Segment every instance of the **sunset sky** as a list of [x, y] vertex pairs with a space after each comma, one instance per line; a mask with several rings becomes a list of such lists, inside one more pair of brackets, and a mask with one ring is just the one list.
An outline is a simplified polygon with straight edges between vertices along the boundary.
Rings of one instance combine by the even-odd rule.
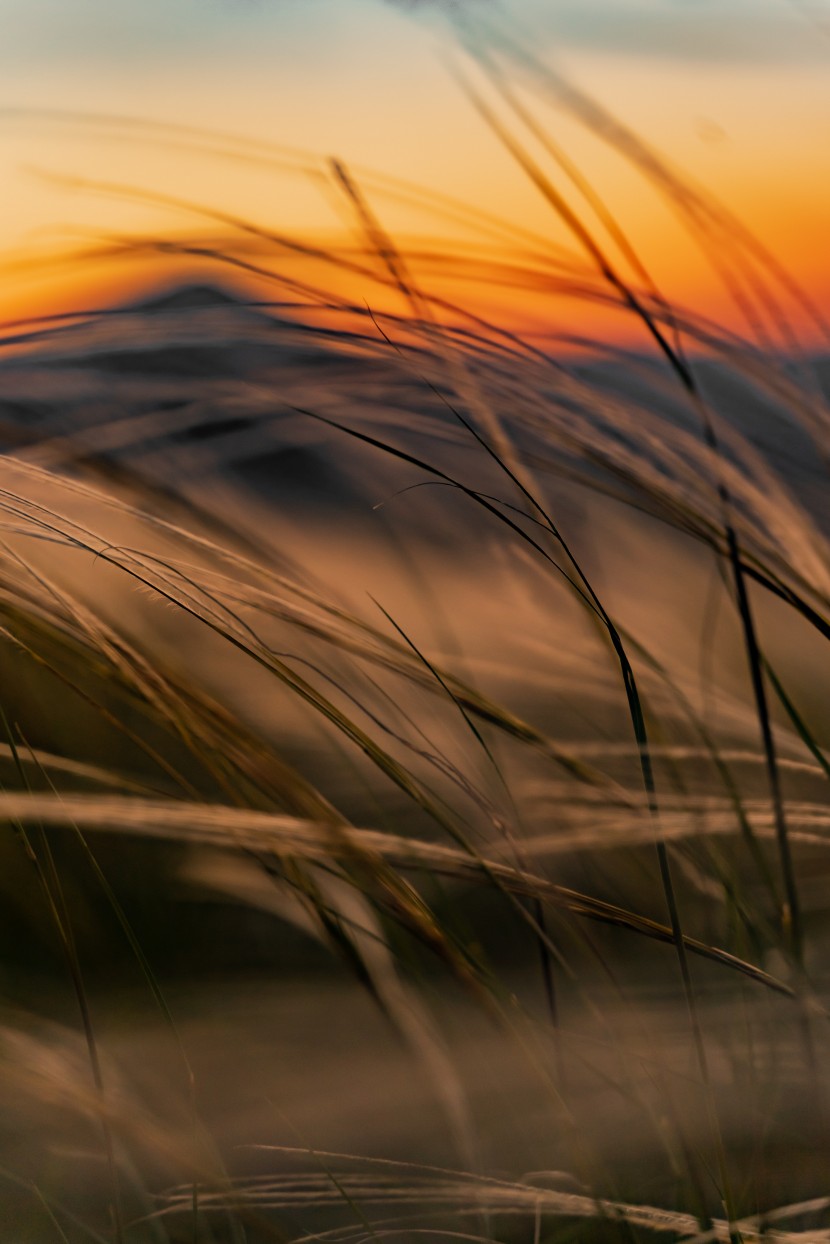
[[[473, 205], [537, 233], [584, 264], [586, 256], [478, 115], [455, 75], [459, 70], [487, 95], [484, 80], [457, 49], [446, 12], [438, 4], [385, 4], [375, 0], [0, 0], [0, 152], [5, 190], [0, 245], [5, 269], [2, 320], [120, 297], [133, 288], [138, 273], [114, 267], [55, 266], [65, 248], [129, 233], [182, 235], [218, 226], [157, 197], [152, 203], [113, 193], [116, 185], [204, 204], [272, 230], [331, 240], [350, 225], [333, 189], [301, 171], [230, 159], [227, 149], [180, 131], [149, 131], [95, 123], [94, 116], [130, 118], [235, 134], [308, 153], [322, 170], [327, 156], [338, 156], [363, 186], [364, 169], [404, 180]], [[830, 292], [830, 7], [806, 0], [468, 0], [468, 13], [515, 32], [539, 56], [719, 198], [774, 251], [820, 305]], [[563, 111], [527, 94], [521, 97], [611, 208], [663, 290], [679, 301], [728, 320], [734, 315], [717, 280], [644, 179]], [[366, 180], [372, 210], [397, 238], [445, 248], [475, 239], [465, 226], [423, 208], [405, 208]], [[570, 310], [469, 286], [462, 298], [516, 318], [550, 315], [554, 327], [571, 323]], [[76, 181], [108, 182], [106, 195]], [[583, 307], [576, 317], [583, 329], [593, 312]]]

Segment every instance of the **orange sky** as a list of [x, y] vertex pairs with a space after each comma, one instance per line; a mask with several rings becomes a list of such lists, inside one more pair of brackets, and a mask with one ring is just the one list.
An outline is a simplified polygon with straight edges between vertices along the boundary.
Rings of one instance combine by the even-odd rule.
[[[0, 150], [7, 196], [0, 229], [4, 282], [2, 320], [108, 302], [175, 275], [177, 260], [147, 256], [125, 263], [56, 263], [58, 255], [116, 237], [227, 238], [241, 219], [267, 231], [321, 241], [359, 238], [356, 222], [326, 174], [329, 154], [344, 159], [383, 225], [400, 242], [454, 253], [460, 243], [487, 245], [493, 258], [515, 261], [516, 248], [426, 204], [406, 205], [382, 186], [382, 177], [401, 178], [489, 213], [539, 237], [538, 253], [546, 264], [564, 252], [566, 264], [595, 271], [584, 251], [482, 121], [441, 58], [450, 41], [446, 31], [366, 0], [343, 0], [359, 10], [364, 25], [352, 29], [341, 15], [340, 43], [331, 45], [295, 17], [288, 35], [272, 17], [276, 40], [270, 62], [262, 46], [204, 46], [154, 53], [152, 42], [132, 60], [106, 48], [90, 66], [31, 47], [29, 73], [5, 79], [0, 116]], [[568, 76], [728, 207], [759, 237], [818, 304], [830, 293], [830, 250], [825, 239], [830, 210], [830, 77], [823, 59], [720, 61], [565, 45], [548, 50]], [[521, 97], [606, 202], [663, 292], [683, 305], [742, 329], [722, 284], [653, 187], [565, 112], [525, 95]], [[531, 294], [437, 275], [434, 264], [417, 268], [421, 285], [514, 326], [638, 339], [624, 316], [599, 314], [594, 303], [545, 290]], [[231, 151], [229, 143], [175, 131], [148, 131], [72, 118], [76, 110], [103, 117], [115, 114], [239, 134], [311, 153], [280, 168], [263, 150]], [[289, 263], [291, 279], [331, 280], [338, 295], [382, 306], [385, 296], [368, 278], [310, 272], [295, 256]], [[522, 138], [587, 223], [593, 219], [533, 138]], [[219, 221], [168, 200], [184, 200], [233, 217]], [[282, 273], [286, 258], [271, 245], [263, 261]], [[335, 10], [320, 0], [315, 21]], [[231, 272], [209, 263], [206, 268], [227, 280]], [[464, 71], [485, 90], [468, 61]], [[55, 110], [38, 117], [25, 109]]]

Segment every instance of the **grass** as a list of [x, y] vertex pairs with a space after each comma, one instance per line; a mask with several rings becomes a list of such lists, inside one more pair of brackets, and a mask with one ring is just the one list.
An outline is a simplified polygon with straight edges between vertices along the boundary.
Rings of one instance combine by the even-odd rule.
[[[464, 84], [493, 140], [503, 143], [572, 237], [574, 252], [444, 199], [364, 172], [228, 137], [109, 118], [53, 118], [105, 139], [158, 144], [325, 178], [353, 224], [353, 240], [333, 247], [157, 192], [85, 181], [74, 188], [174, 206], [193, 227], [164, 235], [84, 240], [70, 257], [78, 266], [165, 256], [221, 288], [8, 326], [2, 344], [10, 393], [41, 421], [0, 462], [0, 649], [4, 678], [0, 810], [4, 823], [1, 1193], [17, 1240], [206, 1241], [416, 1239], [825, 1239], [830, 1208], [826, 1185], [827, 720], [823, 676], [830, 578], [820, 498], [827, 429], [820, 356], [796, 348], [794, 315], [821, 316], [758, 241], [633, 134], [484, 19], [458, 32], [489, 93]], [[682, 218], [746, 315], [745, 336], [670, 305], [605, 203], [542, 129], [518, 89], [553, 98], [632, 163]], [[451, 301], [440, 281], [456, 277], [615, 306], [643, 336], [640, 352], [584, 342], [528, 339]], [[482, 242], [461, 257], [394, 240], [382, 224], [385, 196], [476, 229]]]

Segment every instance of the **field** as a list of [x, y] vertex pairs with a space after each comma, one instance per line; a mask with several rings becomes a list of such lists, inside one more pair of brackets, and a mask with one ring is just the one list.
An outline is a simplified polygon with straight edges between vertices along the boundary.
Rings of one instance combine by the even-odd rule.
[[[341, 203], [349, 239], [325, 246], [199, 203], [178, 203], [188, 223], [169, 235], [114, 237], [75, 248], [76, 271], [170, 260], [170, 275], [139, 295], [3, 327], [0, 484], [0, 858], [0, 1202], [4, 1241], [29, 1242], [476, 1240], [825, 1240], [830, 1232], [828, 1153], [828, 665], [830, 582], [826, 495], [830, 365], [821, 310], [749, 231], [595, 102], [516, 47], [502, 68], [483, 44], [470, 45], [491, 94], [467, 84], [486, 140], [501, 146], [535, 187], [572, 243], [567, 253], [483, 210], [311, 156], [307, 167]], [[516, 92], [527, 81], [613, 150], [670, 206], [734, 302], [740, 330], [672, 305], [604, 202]], [[220, 163], [285, 166], [287, 156], [264, 144], [107, 116], [50, 121], [128, 143], [207, 151]], [[565, 331], [540, 337], [449, 295], [449, 277], [504, 299], [616, 315], [632, 345]], [[479, 239], [463, 253], [441, 253], [385, 231], [383, 196], [464, 224]], [[85, 192], [141, 197], [102, 179]]]

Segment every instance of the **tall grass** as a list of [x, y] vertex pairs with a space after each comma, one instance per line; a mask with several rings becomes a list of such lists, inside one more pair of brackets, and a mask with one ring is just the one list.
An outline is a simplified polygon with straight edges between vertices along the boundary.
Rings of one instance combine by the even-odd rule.
[[[464, 84], [493, 140], [505, 145], [573, 239], [572, 252], [473, 209], [366, 172], [230, 137], [110, 118], [53, 116], [101, 141], [148, 143], [315, 177], [340, 198], [353, 238], [335, 246], [154, 191], [85, 180], [75, 190], [138, 197], [180, 212], [189, 227], [165, 234], [84, 240], [66, 263], [162, 262], [211, 287], [5, 326], [3, 370], [16, 439], [0, 462], [0, 629], [4, 678], [0, 813], [4, 821], [3, 1194], [15, 1238], [31, 1240], [499, 1239], [825, 1239], [826, 904], [822, 886], [829, 828], [823, 650], [830, 631], [830, 563], [821, 502], [827, 431], [821, 352], [799, 349], [790, 315], [821, 315], [752, 235], [599, 106], [545, 68], [508, 33], [457, 19], [481, 88]], [[745, 336], [671, 305], [601, 197], [541, 127], [518, 89], [540, 91], [625, 156], [678, 213], [733, 294]], [[616, 307], [643, 339], [638, 352], [595, 341], [527, 339], [448, 294], [463, 280]], [[382, 223], [389, 198], [478, 232], [464, 256], [393, 238]]]

